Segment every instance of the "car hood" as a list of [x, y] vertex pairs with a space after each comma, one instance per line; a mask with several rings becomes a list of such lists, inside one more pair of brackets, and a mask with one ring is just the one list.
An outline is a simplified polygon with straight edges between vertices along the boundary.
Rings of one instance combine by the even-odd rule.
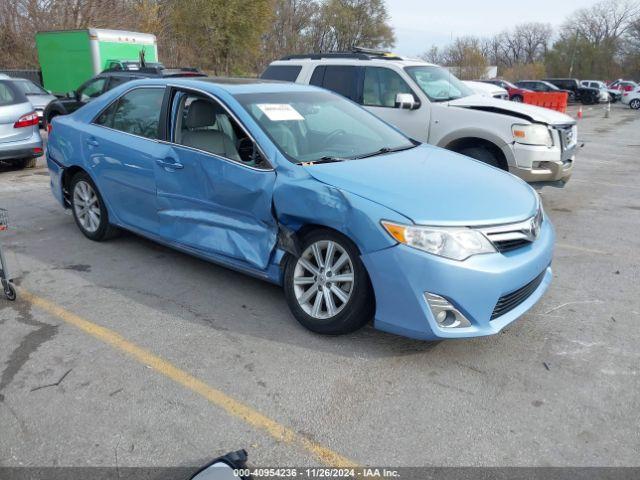
[[409, 150], [364, 159], [307, 166], [306, 171], [316, 180], [378, 203], [403, 215], [417, 224], [430, 225], [489, 225], [515, 222], [525, 220], [535, 214], [538, 202], [537, 196], [531, 187], [513, 175], [464, 156], [433, 146], [423, 145]]
[[520, 118], [525, 118], [533, 122], [539, 122], [551, 125], [563, 125], [574, 124], [575, 120], [571, 117], [565, 114], [549, 109], [521, 103], [502, 100], [475, 95], [465, 97], [450, 101], [448, 106], [468, 108], [483, 110], [511, 115]]
[[53, 100], [58, 99], [52, 95], [27, 95], [27, 98], [34, 108], [38, 108], [43, 109]]

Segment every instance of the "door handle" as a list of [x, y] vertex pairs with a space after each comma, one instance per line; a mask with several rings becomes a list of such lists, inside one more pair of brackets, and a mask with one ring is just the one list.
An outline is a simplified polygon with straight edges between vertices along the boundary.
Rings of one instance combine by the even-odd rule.
[[93, 137], [89, 137], [86, 141], [86, 143], [90, 146], [96, 147], [99, 146], [99, 142]]
[[184, 168], [184, 165], [175, 160], [171, 159], [172, 158], [169, 158], [165, 159], [157, 159], [156, 162], [158, 165], [169, 171], [174, 170], [176, 170]]

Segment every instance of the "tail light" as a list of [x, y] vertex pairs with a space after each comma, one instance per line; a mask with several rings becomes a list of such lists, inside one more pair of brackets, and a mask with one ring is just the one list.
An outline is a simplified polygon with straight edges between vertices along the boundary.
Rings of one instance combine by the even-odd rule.
[[47, 125], [47, 133], [50, 134], [51, 134], [53, 127], [52, 123], [50, 122], [48, 122]]
[[22, 116], [14, 123], [14, 128], [20, 128], [38, 125], [39, 123], [39, 117], [35, 111]]

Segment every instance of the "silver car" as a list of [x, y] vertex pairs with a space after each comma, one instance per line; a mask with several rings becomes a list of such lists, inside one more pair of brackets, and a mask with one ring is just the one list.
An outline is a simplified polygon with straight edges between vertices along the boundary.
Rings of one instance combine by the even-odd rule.
[[35, 166], [36, 158], [43, 155], [43, 144], [39, 130], [39, 118], [34, 108], [25, 95], [15, 84], [13, 80], [0, 79], [0, 162], [13, 164], [22, 168]]
[[43, 126], [43, 112], [47, 105], [52, 101], [58, 99], [56, 97], [41, 87], [30, 80], [19, 78], [12, 78], [13, 83], [25, 94], [37, 113], [40, 121], [40, 126]]

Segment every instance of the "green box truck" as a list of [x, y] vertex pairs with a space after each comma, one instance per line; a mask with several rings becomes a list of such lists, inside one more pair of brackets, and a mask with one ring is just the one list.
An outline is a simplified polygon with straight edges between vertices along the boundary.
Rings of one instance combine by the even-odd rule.
[[140, 52], [144, 50], [145, 62], [158, 62], [157, 44], [155, 35], [144, 33], [91, 28], [81, 30], [45, 31], [36, 33], [36, 45], [41, 68], [44, 87], [57, 95], [63, 95], [78, 88], [83, 82], [111, 66], [111, 64], [126, 61], [139, 61]]

